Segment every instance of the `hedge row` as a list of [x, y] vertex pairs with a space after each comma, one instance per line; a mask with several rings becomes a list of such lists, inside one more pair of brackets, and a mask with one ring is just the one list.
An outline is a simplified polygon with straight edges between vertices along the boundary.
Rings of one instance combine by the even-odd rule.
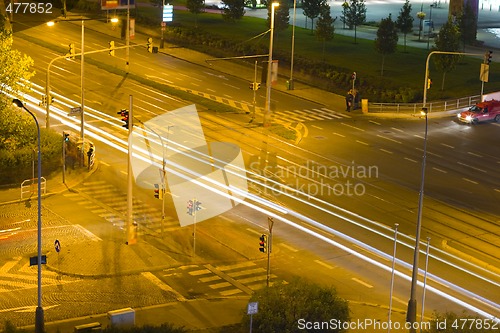
[[[265, 45], [259, 44], [251, 45], [221, 38], [207, 32], [186, 27], [176, 26], [168, 29], [165, 33], [168, 37], [169, 42], [184, 47], [208, 54], [214, 57], [225, 57], [258, 54], [266, 54], [268, 50]], [[345, 87], [351, 85], [351, 70], [332, 65], [318, 60], [295, 56], [294, 60], [295, 78], [299, 80], [317, 87], [321, 89], [343, 95], [346, 91]], [[405, 103], [414, 102], [422, 98], [422, 91], [407, 87], [401, 87], [384, 78], [366, 76], [357, 81], [357, 87], [363, 94], [363, 98], [367, 98], [374, 102], [381, 101], [401, 102]], [[280, 67], [289, 68], [290, 52], [275, 49], [274, 58], [279, 60]]]

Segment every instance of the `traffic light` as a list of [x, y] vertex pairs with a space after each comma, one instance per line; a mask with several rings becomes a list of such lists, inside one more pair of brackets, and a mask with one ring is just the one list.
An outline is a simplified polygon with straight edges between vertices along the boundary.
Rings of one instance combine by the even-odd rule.
[[427, 81], [427, 89], [430, 89], [432, 85], [432, 81], [429, 77]]
[[69, 59], [75, 59], [75, 53], [76, 55], [75, 49], [75, 45], [74, 43], [70, 43], [69, 46], [69, 50], [67, 55]]
[[163, 199], [163, 191], [164, 190], [160, 189], [159, 184], [154, 184], [155, 189], [154, 190], [154, 197], [158, 199]]
[[249, 86], [250, 89], [255, 91], [259, 89], [261, 87], [261, 83], [253, 82], [251, 82]]
[[189, 215], [193, 215], [193, 201], [191, 200], [190, 199], [187, 203], [187, 214]]
[[63, 141], [65, 142], [69, 142], [69, 133], [67, 133], [63, 132]]
[[109, 55], [111, 56], [115, 56], [115, 45], [114, 41], [110, 41], [109, 44]]
[[52, 96], [50, 95], [48, 95], [48, 97], [47, 101], [49, 105], [52, 104], [53, 100]]
[[147, 40], [147, 49], [149, 53], [152, 53], [153, 51], [153, 41], [151, 37], [150, 36]]
[[201, 205], [202, 203], [200, 201], [196, 200], [194, 202], [194, 210], [195, 212], [200, 210], [202, 209]]
[[47, 100], [46, 95], [44, 95], [41, 97], [41, 101], [40, 105], [46, 105]]
[[120, 115], [121, 115], [122, 119], [120, 120], [124, 121], [124, 125], [121, 126], [127, 129], [129, 128], [129, 114], [128, 110], [124, 109], [120, 109], [122, 110], [116, 113]]
[[492, 52], [491, 50], [487, 52], [487, 62], [486, 62], [488, 65], [491, 64], [492, 59], [492, 55], [493, 51]]
[[259, 251], [263, 253], [266, 253], [267, 251], [267, 235], [263, 234], [264, 235], [261, 235], [259, 239], [260, 239], [259, 244]]

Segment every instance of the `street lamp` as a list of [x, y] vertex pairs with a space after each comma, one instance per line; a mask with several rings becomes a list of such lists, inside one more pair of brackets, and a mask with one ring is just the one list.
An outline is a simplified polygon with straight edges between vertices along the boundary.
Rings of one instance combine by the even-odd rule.
[[423, 21], [426, 15], [423, 11], [417, 12], [417, 17], [420, 21], [419, 26], [419, 37], [418, 41], [422, 40], [421, 39], [421, 33], [423, 29]]
[[31, 111], [26, 108], [22, 101], [18, 99], [13, 99], [13, 104], [20, 108], [22, 108], [26, 111], [32, 116], [35, 121], [37, 127], [38, 143], [38, 218], [37, 229], [38, 233], [37, 244], [38, 253], [37, 256], [38, 278], [38, 301], [35, 316], [35, 333], [44, 333], [44, 314], [42, 306], [42, 295], [41, 282], [42, 278], [41, 271], [42, 258], [41, 251], [41, 226], [42, 222], [41, 215], [41, 146], [40, 127], [36, 117]]
[[425, 129], [424, 140], [423, 155], [421, 173], [421, 182], [419, 196], [417, 220], [415, 240], [415, 245], [414, 254], [412, 275], [410, 297], [408, 304], [407, 315], [406, 321], [412, 324], [411, 327], [410, 332], [415, 333], [417, 329], [413, 326], [416, 322], [416, 317], [417, 305], [416, 294], [418, 275], [420, 238], [422, 217], [422, 213], [424, 193], [424, 188], [425, 172], [427, 148], [428, 122], [428, 110], [424, 103], [424, 106], [421, 111], [421, 114], [425, 116]]
[[264, 126], [270, 126], [270, 120], [271, 112], [270, 108], [271, 88], [271, 80], [272, 74], [271, 76], [272, 62], [273, 45], [274, 27], [274, 19], [275, 7], [279, 7], [279, 3], [273, 2], [271, 5], [271, 13], [270, 36], [270, 40], [268, 60], [267, 76], [266, 83], [266, 100], [265, 109]]
[[427, 43], [427, 50], [429, 50], [430, 36], [432, 29], [433, 31], [432, 14], [432, 10], [435, 6], [436, 5], [437, 7], [437, 4], [431, 4], [430, 7], [429, 24], [428, 32]]
[[288, 88], [290, 90], [294, 90], [293, 76], [294, 56], [295, 33], [296, 15], [296, 0], [294, 0], [293, 9], [293, 14], [292, 33], [292, 37], [291, 56], [291, 63], [290, 76]]

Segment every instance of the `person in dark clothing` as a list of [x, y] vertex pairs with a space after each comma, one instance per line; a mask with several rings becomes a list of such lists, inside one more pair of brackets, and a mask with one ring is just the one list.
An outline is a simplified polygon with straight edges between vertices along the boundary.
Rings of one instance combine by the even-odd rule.
[[347, 94], [345, 100], [346, 98], [346, 111], [350, 112], [353, 104], [354, 98], [353, 93], [352, 95], [352, 90], [349, 90]]

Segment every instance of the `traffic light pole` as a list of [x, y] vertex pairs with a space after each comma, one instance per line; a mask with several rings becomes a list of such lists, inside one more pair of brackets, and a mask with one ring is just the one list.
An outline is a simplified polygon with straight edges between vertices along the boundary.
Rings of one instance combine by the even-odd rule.
[[267, 254], [268, 252], [267, 269], [267, 274], [266, 283], [267, 287], [269, 287], [270, 279], [270, 256], [272, 249], [272, 231], [274, 222], [272, 217], [268, 217], [269, 236], [268, 245], [268, 249]]
[[132, 224], [133, 214], [133, 188], [132, 183], [133, 179], [132, 168], [132, 147], [133, 125], [133, 96], [129, 94], [129, 113], [128, 140], [128, 153], [127, 182], [127, 245], [136, 244], [137, 240], [133, 232]]
[[424, 193], [425, 169], [426, 164], [427, 146], [428, 120], [428, 113], [426, 105], [427, 99], [427, 90], [429, 75], [428, 71], [430, 58], [434, 54], [463, 55], [469, 55], [476, 56], [481, 54], [440, 51], [433, 51], [429, 53], [426, 62], [425, 75], [424, 80], [423, 103], [422, 111], [425, 113], [425, 129], [423, 153], [421, 172], [421, 180], [418, 205], [415, 239], [415, 243], [411, 282], [410, 297], [407, 307], [406, 320], [410, 325], [410, 333], [416, 333], [417, 302], [416, 295], [418, 281], [418, 277], [420, 248], [420, 237], [422, 220], [422, 216]]

